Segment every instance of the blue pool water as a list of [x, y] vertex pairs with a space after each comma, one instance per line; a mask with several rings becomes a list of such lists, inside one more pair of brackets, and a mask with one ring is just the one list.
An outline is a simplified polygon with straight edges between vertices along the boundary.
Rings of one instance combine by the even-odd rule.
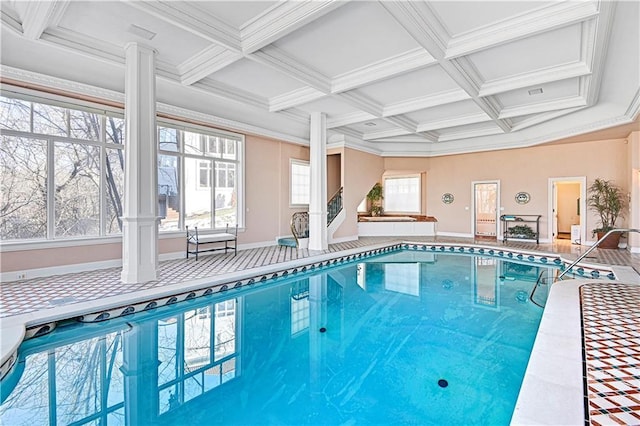
[[22, 343], [18, 367], [2, 382], [1, 425], [87, 424], [144, 425], [367, 424], [509, 424], [543, 309], [526, 299], [540, 272], [548, 267], [495, 258], [465, 255], [401, 251], [339, 266], [185, 302], [97, 324], [69, 324], [48, 335]]

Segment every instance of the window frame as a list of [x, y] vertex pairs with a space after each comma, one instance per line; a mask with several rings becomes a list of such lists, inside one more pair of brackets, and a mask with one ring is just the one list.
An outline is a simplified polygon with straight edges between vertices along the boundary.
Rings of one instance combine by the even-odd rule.
[[[289, 208], [309, 208], [311, 184], [310, 173], [310, 162], [307, 160], [296, 159], [294, 158], [290, 158], [289, 171]], [[294, 178], [293, 169], [294, 165], [297, 166], [306, 166], [309, 170], [309, 180], [308, 184], [309, 194], [309, 202], [305, 203], [293, 203], [294, 189]]]
[[[385, 213], [402, 214], [412, 214], [414, 215], [422, 213], [422, 179], [420, 173], [413, 174], [393, 175], [383, 177], [383, 185], [385, 197], [383, 199], [383, 210]], [[417, 179], [418, 189], [417, 193], [418, 197], [417, 202], [418, 207], [416, 211], [406, 210], [393, 210], [388, 208], [387, 204], [387, 200], [389, 196], [389, 188], [387, 184], [387, 180], [398, 179], [409, 179], [412, 178]]]

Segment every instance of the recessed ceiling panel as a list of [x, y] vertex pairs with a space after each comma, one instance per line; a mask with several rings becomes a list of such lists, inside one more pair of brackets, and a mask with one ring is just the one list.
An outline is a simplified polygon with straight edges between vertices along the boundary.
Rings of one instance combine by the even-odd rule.
[[395, 77], [372, 84], [358, 89], [359, 92], [367, 96], [382, 105], [386, 105], [418, 97], [431, 95], [437, 93], [457, 88], [458, 87], [452, 79], [444, 72], [440, 66], [430, 66]]
[[449, 31], [451, 35], [455, 35], [482, 27], [506, 19], [511, 18], [535, 9], [540, 8], [552, 3], [553, 2], [517, 1], [470, 1], [466, 2], [454, 1], [438, 1], [430, 3], [430, 5], [439, 17], [441, 21]]
[[[522, 89], [506, 92], [496, 96], [496, 97], [503, 107], [511, 107], [515, 106], [533, 104], [550, 101], [563, 98], [571, 97], [579, 95], [579, 78], [573, 78], [544, 84]], [[528, 91], [542, 89], [542, 93], [530, 95]]]
[[372, 133], [394, 129], [397, 129], [397, 126], [382, 119], [376, 119], [372, 120], [368, 120], [364, 122], [353, 124], [346, 127], [364, 134], [368, 133]]
[[296, 80], [278, 72], [264, 65], [248, 59], [241, 59], [211, 75], [213, 79], [255, 94], [268, 98], [302, 88], [304, 84]]
[[581, 28], [580, 23], [505, 44], [469, 55], [468, 57], [486, 81], [497, 79], [558, 65], [580, 61], [581, 43]]
[[445, 120], [468, 115], [483, 113], [482, 109], [478, 107], [476, 103], [471, 100], [467, 100], [424, 109], [405, 114], [405, 116], [415, 122], [421, 123], [427, 123]]
[[[144, 13], [122, 2], [70, 2], [59, 26], [115, 45], [124, 47], [128, 42], [140, 42], [155, 49], [158, 53], [158, 59], [177, 65], [208, 46], [207, 41], [177, 27], [173, 26]], [[128, 31], [132, 24], [155, 33], [154, 39], [148, 40], [133, 34]]]
[[357, 112], [360, 110], [346, 103], [330, 97], [324, 97], [324, 98], [298, 106], [297, 108], [310, 113], [313, 112], [326, 112], [329, 118], [336, 116]]
[[303, 63], [312, 67], [329, 77], [333, 77], [391, 57], [418, 47], [417, 43], [386, 11], [378, 2], [354, 1], [330, 13], [277, 41], [275, 45]]
[[263, 13], [274, 5], [278, 3], [277, 1], [242, 1], [241, 6], [237, 0], [235, 1], [199, 1], [194, 4], [198, 7], [220, 19], [230, 25], [236, 28], [240, 28], [244, 24]]

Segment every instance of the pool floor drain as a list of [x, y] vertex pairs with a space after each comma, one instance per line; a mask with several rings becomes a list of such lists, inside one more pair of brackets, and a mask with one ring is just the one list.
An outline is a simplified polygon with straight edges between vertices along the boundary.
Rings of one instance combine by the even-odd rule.
[[446, 388], [448, 385], [448, 381], [444, 379], [440, 379], [439, 381], [438, 379], [438, 385], [442, 388]]
[[326, 332], [326, 328], [324, 327], [322, 327], [318, 330], [322, 333]]

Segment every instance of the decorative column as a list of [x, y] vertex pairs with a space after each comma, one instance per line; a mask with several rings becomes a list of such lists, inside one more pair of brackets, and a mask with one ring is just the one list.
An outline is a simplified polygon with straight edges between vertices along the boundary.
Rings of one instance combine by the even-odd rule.
[[309, 250], [324, 250], [328, 248], [327, 237], [327, 192], [326, 135], [326, 117], [324, 113], [315, 112], [310, 115], [310, 174], [311, 179], [309, 213]]
[[126, 133], [123, 223], [123, 267], [121, 279], [124, 283], [148, 282], [157, 279], [158, 256], [157, 195], [157, 165], [155, 67], [155, 50], [136, 43], [130, 43], [125, 47], [126, 59], [125, 86], [125, 119]]

